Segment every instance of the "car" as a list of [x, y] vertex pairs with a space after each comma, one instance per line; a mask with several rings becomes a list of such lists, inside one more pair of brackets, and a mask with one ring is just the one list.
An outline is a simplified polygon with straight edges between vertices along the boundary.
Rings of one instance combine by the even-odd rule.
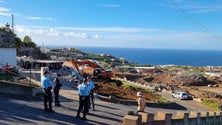
[[172, 97], [175, 98], [182, 100], [192, 100], [193, 99], [192, 96], [187, 93], [188, 92], [178, 91], [180, 92], [172, 93]]

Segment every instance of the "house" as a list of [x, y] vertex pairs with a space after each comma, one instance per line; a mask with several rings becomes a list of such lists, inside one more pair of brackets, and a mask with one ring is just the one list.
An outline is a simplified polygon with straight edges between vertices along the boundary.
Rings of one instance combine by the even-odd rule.
[[15, 34], [13, 33], [12, 32], [9, 27], [10, 25], [7, 23], [5, 27], [6, 28], [0, 29], [0, 67], [7, 65], [14, 66], [18, 65], [17, 64], [16, 59], [16, 51], [15, 38]]

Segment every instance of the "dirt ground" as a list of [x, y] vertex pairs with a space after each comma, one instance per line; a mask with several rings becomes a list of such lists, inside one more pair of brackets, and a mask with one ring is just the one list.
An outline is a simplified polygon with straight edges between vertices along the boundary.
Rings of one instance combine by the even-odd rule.
[[[182, 87], [183, 90], [187, 91], [192, 95], [197, 98], [201, 98], [203, 100], [209, 101], [215, 103], [219, 103], [217, 104], [221, 103], [221, 99], [220, 98], [216, 98], [217, 93], [218, 94], [222, 94], [221, 90], [222, 88], [220, 87], [211, 87], [213, 88], [209, 87], [203, 86], [202, 87], [198, 87], [198, 89], [197, 91], [197, 87]], [[212, 95], [211, 93], [216, 93]]]
[[[222, 91], [222, 86], [219, 82], [218, 84], [220, 85], [216, 87], [200, 86], [192, 86], [186, 87], [179, 84], [177, 84], [180, 90], [186, 91], [190, 94], [196, 98], [201, 98], [199, 99], [207, 101], [220, 104], [221, 103], [221, 99], [216, 96], [218, 95], [222, 95], [221, 89]], [[153, 79], [157, 80], [154, 82], [158, 82], [165, 83], [163, 82], [170, 83], [170, 78], [167, 76], [164, 76], [155, 78]]]
[[[181, 90], [186, 91], [196, 98], [199, 98], [203, 100], [209, 101], [215, 103], [221, 103], [221, 99], [216, 97], [217, 94], [222, 95], [221, 88], [222, 90], [222, 86], [220, 83], [218, 87], [196, 86], [192, 86], [186, 87], [179, 84], [172, 83], [171, 79], [169, 74], [165, 74], [163, 73], [160, 75], [153, 75], [152, 80], [153, 83], [159, 83], [171, 85], [176, 85], [178, 86], [178, 90]], [[135, 90], [127, 88], [121, 87], [116, 87], [115, 84], [117, 83], [113, 82], [109, 83], [104, 82], [100, 82], [96, 83], [98, 84], [97, 92], [102, 94], [103, 95], [115, 95], [119, 98], [130, 99], [137, 99], [136, 94], [139, 90]], [[145, 93], [146, 100], [153, 101], [157, 98], [151, 95], [150, 92], [146, 92], [145, 90], [140, 90], [141, 91], [144, 93]], [[133, 81], [140, 80], [138, 79], [143, 79], [144, 81], [149, 82], [149, 81], [144, 80], [147, 78], [145, 77], [140, 77], [132, 75], [130, 75], [126, 78]], [[121, 77], [120, 75], [119, 77]], [[176, 89], [175, 91], [177, 91]]]
[[122, 86], [122, 85], [121, 81], [116, 80], [108, 81], [103, 81], [93, 80], [95, 81], [95, 85], [96, 87], [94, 91], [96, 93], [105, 96], [114, 95], [118, 98], [121, 99], [132, 100], [136, 100], [138, 97], [136, 95], [138, 91], [142, 92], [144, 98], [148, 101], [152, 102], [159, 99], [161, 97], [158, 95], [153, 95], [147, 90], [139, 88], [126, 87]]
[[[151, 94], [152, 93], [148, 90], [143, 89], [139, 88], [126, 87], [122, 86], [122, 85], [121, 81], [115, 80], [110, 81], [102, 80], [98, 80], [94, 79], [96, 87], [94, 91], [96, 93], [105, 96], [109, 97], [107, 96], [113, 95], [120, 99], [132, 100], [136, 100], [138, 98], [135, 94], [139, 91], [143, 93], [143, 96], [147, 101], [152, 102], [153, 102], [161, 98], [160, 96]], [[217, 88], [210, 88], [205, 86], [201, 87], [199, 85], [198, 89], [197, 91], [196, 87], [188, 87], [180, 86], [180, 89], [186, 91], [196, 98], [200, 98], [204, 100], [209, 100], [207, 101], [219, 103], [220, 101], [222, 101], [217, 98], [206, 97], [205, 93], [198, 91], [199, 90], [204, 90], [217, 93], [219, 92], [220, 94], [221, 87]]]

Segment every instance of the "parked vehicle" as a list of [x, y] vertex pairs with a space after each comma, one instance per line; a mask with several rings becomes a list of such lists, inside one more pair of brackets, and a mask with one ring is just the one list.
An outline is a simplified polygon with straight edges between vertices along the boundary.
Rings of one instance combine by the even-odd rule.
[[172, 93], [172, 97], [175, 98], [182, 100], [192, 100], [193, 99], [192, 96], [187, 93], [188, 92], [178, 91], [180, 92]]

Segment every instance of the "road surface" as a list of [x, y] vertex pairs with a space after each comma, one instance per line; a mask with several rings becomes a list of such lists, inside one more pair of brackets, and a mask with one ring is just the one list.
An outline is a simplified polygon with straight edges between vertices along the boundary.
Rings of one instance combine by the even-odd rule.
[[[18, 96], [4, 95], [0, 94], [0, 125], [9, 125], [14, 124], [18, 125], [27, 124], [40, 124], [55, 125], [59, 124], [68, 125], [72, 124], [81, 125], [81, 124], [86, 125], [114, 125], [122, 123], [122, 118], [130, 111], [137, 111], [137, 106], [117, 104], [102, 101], [98, 99], [95, 100], [95, 111], [90, 110], [90, 114], [87, 117], [88, 121], [84, 121], [80, 119], [75, 118], [77, 112], [78, 106], [78, 93], [76, 89], [71, 84], [65, 83], [62, 87], [60, 93], [60, 100], [63, 107], [53, 107], [56, 113], [49, 113], [43, 111], [43, 97], [22, 97]], [[193, 111], [212, 111], [212, 109], [202, 105], [198, 102], [192, 101], [183, 101], [171, 98], [171, 94], [166, 92], [162, 92], [157, 94], [159, 94], [167, 98], [172, 99], [177, 105], [181, 107], [180, 109], [164, 108], [146, 107], [145, 111], [156, 114], [159, 111], [163, 111], [170, 112], [174, 114], [178, 111], [182, 111], [186, 112]]]
[[167, 92], [159, 92], [156, 94], [158, 94], [167, 99], [172, 101], [173, 102], [177, 103], [177, 104], [182, 106], [186, 108], [187, 111], [213, 111], [215, 110], [211, 108], [204, 105], [200, 102], [198, 102], [194, 100], [180, 100], [176, 98], [172, 98], [172, 97], [171, 93]]

